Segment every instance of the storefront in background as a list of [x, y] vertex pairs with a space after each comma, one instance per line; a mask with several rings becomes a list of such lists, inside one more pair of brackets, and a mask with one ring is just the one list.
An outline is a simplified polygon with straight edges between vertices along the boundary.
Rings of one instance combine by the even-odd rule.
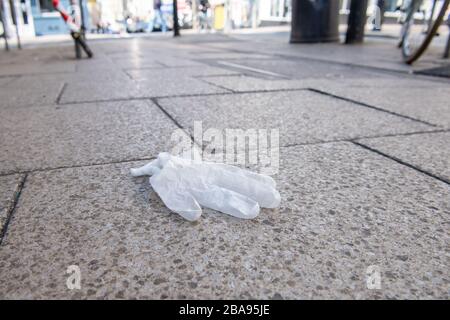
[[[59, 13], [55, 11], [52, 4], [52, 0], [1, 0], [4, 9], [5, 29], [8, 36], [13, 37], [16, 35], [16, 30], [18, 30], [20, 37], [28, 37], [55, 34], [60, 34], [67, 33], [68, 29]], [[70, 11], [70, 0], [60, 0], [61, 4]], [[83, 0], [85, 17], [88, 17], [88, 14], [85, 2]], [[84, 22], [88, 22], [87, 18]]]
[[[59, 13], [54, 10], [51, 0], [31, 0], [31, 5], [33, 17], [34, 18], [35, 34], [37, 36], [53, 34], [60, 34], [68, 32], [67, 28]], [[69, 0], [61, 0], [61, 4], [66, 7], [70, 6], [69, 5]]]
[[212, 25], [214, 29], [219, 30], [226, 28], [234, 29], [256, 27], [271, 24], [287, 23], [290, 19], [291, 0], [210, 0]]
[[284, 24], [290, 23], [291, 19], [291, 11], [292, 5], [291, 0], [259, 0], [259, 18], [261, 26], [269, 25], [273, 25]]
[[10, 37], [14, 37], [16, 34], [16, 30], [18, 30], [20, 36], [34, 36], [35, 32], [34, 27], [34, 19], [32, 13], [31, 0], [0, 0], [2, 3], [4, 11], [3, 15], [4, 21], [5, 26], [4, 26], [6, 34]]

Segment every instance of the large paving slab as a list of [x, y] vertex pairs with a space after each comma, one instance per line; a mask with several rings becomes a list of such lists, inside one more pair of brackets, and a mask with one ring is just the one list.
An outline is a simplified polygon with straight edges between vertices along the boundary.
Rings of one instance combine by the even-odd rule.
[[167, 56], [163, 57], [159, 57], [157, 60], [158, 62], [163, 64], [164, 66], [171, 67], [194, 67], [201, 68], [206, 66], [203, 63], [185, 58], [180, 58], [172, 56]]
[[200, 76], [223, 75], [238, 74], [239, 72], [217, 67], [203, 65], [200, 67], [178, 67], [162, 69], [148, 68], [127, 70], [127, 72], [132, 79], [137, 80], [148, 80], [157, 79], [160, 81], [165, 82], [163, 79], [168, 76], [171, 80], [174, 76], [178, 76], [180, 78], [187, 77]]
[[123, 72], [114, 71], [108, 74], [103, 74], [100, 72], [94, 76], [92, 74], [80, 74], [76, 76], [67, 78], [66, 87], [60, 99], [60, 103], [75, 103], [95, 101], [101, 101], [115, 99], [131, 99], [139, 96], [139, 90], [135, 82], [131, 79]]
[[411, 87], [407, 85], [402, 86], [396, 85], [377, 87], [376, 89], [372, 87], [352, 87], [336, 86], [330, 89], [331, 93], [375, 106], [387, 110], [425, 121], [445, 128], [450, 128], [450, 93], [449, 86], [434, 82], [435, 86]]
[[[377, 73], [367, 70], [336, 64], [317, 62], [305, 60], [268, 59], [244, 59], [246, 60], [234, 61], [232, 63], [252, 68], [267, 71], [297, 79], [313, 78], [332, 79], [360, 78], [375, 77], [380, 76]], [[222, 61], [218, 61], [218, 63], [222, 63]]]
[[22, 176], [20, 175], [8, 175], [6, 176], [0, 176], [0, 232], [2, 231], [5, 223], [7, 219], [8, 211], [9, 208], [12, 203], [19, 184], [21, 180]]
[[207, 76], [202, 78], [203, 81], [231, 90], [238, 92], [260, 91], [273, 90], [294, 89], [309, 88], [324, 87], [328, 80], [308, 79], [299, 80], [275, 79], [260, 78], [247, 75], [229, 75], [227, 76]]
[[417, 134], [412, 135], [359, 140], [361, 143], [417, 167], [443, 179], [450, 182], [450, 132], [435, 133]]
[[[280, 209], [264, 210], [255, 220], [245, 221], [206, 210], [198, 222], [191, 223], [168, 211], [150, 188], [146, 178], [131, 178], [128, 169], [141, 163], [126, 163], [63, 169], [33, 173], [29, 175], [5, 239], [0, 249], [0, 297], [8, 299], [19, 298], [241, 298], [285, 298], [290, 299], [313, 298], [427, 298], [448, 299], [449, 266], [446, 257], [449, 238], [448, 225], [450, 187], [442, 182], [350, 143], [337, 143], [282, 148], [280, 172], [276, 177], [282, 198]], [[81, 290], [68, 290], [66, 269], [71, 265], [79, 266], [81, 273]], [[369, 290], [366, 285], [366, 271], [371, 266], [381, 270], [381, 290]]]
[[195, 76], [215, 74], [235, 74], [235, 72], [213, 67], [205, 66], [203, 67], [191, 67], [169, 68], [131, 69], [126, 71], [134, 81], [135, 88], [139, 90], [139, 94], [134, 94], [134, 96], [149, 97], [158, 97], [197, 94], [209, 94], [229, 92], [228, 90], [195, 78]]
[[65, 44], [51, 45], [47, 45], [43, 46], [39, 45], [34, 46], [32, 45], [27, 46], [21, 50], [15, 50], [15, 48], [7, 52], [3, 51], [0, 57], [0, 64], [10, 64], [17, 63], [22, 64], [31, 63], [35, 63], [39, 64], [46, 63], [50, 64], [50, 63], [66, 61], [70, 60], [75, 61], [73, 41], [72, 43], [69, 42]]
[[[46, 74], [22, 76], [12, 80], [0, 90], [1, 107], [11, 108], [26, 107], [45, 106], [56, 104], [58, 100], [63, 103], [103, 100], [108, 100], [116, 98], [132, 98], [140, 93], [134, 82], [120, 69], [107, 68], [99, 67], [94, 69], [94, 65], [88, 61], [84, 61], [78, 65], [78, 69], [83, 66], [77, 73], [70, 73]], [[96, 70], [95, 75], [93, 74], [92, 70]]]
[[210, 128], [225, 129], [229, 128], [238, 129], [279, 129], [280, 144], [285, 146], [293, 144], [321, 142], [326, 141], [411, 132], [434, 129], [433, 127], [386, 113], [378, 111], [352, 103], [304, 90], [298, 91], [258, 93], [252, 93], [203, 97], [190, 97], [163, 99], [159, 100], [160, 105], [176, 119], [181, 125], [192, 133], [194, 121], [203, 121], [204, 130]]
[[162, 68], [166, 67], [155, 58], [141, 57], [136, 57], [134, 58], [127, 58], [113, 59], [113, 63], [120, 67], [120, 68], [127, 69], [153, 68]]
[[[242, 52], [258, 52], [282, 55], [284, 57], [289, 56], [296, 60], [300, 58], [313, 62], [322, 61], [326, 63], [334, 62], [336, 63], [394, 71], [408, 72], [412, 70], [411, 66], [404, 64], [401, 58], [401, 54], [397, 50], [393, 50], [397, 43], [397, 39], [390, 39], [375, 37], [366, 37], [364, 45], [356, 46], [349, 46], [338, 43], [322, 43], [312, 44], [308, 43], [298, 44], [289, 44], [289, 30], [281, 34], [272, 33], [261, 34], [233, 35], [233, 37], [247, 41], [251, 41], [251, 46], [246, 46], [239, 43], [217, 43], [213, 42], [210, 46], [214, 48], [228, 50], [232, 49]], [[430, 46], [426, 54], [414, 66], [414, 68], [419, 68], [425, 65], [431, 66], [436, 64], [436, 60], [441, 59], [443, 47], [435, 46]], [[432, 59], [427, 59], [431, 56]]]
[[61, 78], [52, 76], [40, 77], [27, 76], [11, 80], [5, 85], [0, 87], [0, 109], [7, 108], [15, 108], [36, 106], [49, 105], [55, 104], [59, 94], [63, 86], [64, 82]]
[[155, 156], [160, 152], [170, 150], [172, 132], [177, 128], [168, 117], [149, 101], [122, 101], [120, 102], [111, 102], [54, 106], [35, 108], [7, 109], [0, 112], [1, 125], [0, 130], [0, 173], [6, 173], [46, 168], [50, 168], [135, 159], [141, 159]]
[[3, 77], [0, 77], [0, 88], [6, 86], [10, 83], [14, 81], [19, 77], [16, 76], [7, 76]]
[[214, 85], [192, 77], [184, 76], [175, 72], [169, 72], [164, 75], [157, 73], [154, 77], [143, 80], [138, 80], [134, 83], [139, 90], [139, 95], [143, 97], [165, 97], [182, 95], [205, 94], [210, 94], [230, 92], [229, 90]]
[[76, 69], [77, 73], [88, 73], [92, 76], [93, 69], [96, 76], [100, 75], [101, 76], [106, 73], [108, 73], [112, 70], [119, 69], [120, 63], [123, 59], [118, 59], [116, 60], [110, 59], [107, 55], [95, 52], [95, 56], [90, 59], [81, 59], [76, 61]]
[[[328, 85], [332, 84], [341, 88], [346, 87], [351, 91], [355, 88], [363, 88], [367, 89], [372, 88], [390, 88], [394, 87], [404, 91], [411, 89], [418, 90], [424, 88], [448, 88], [450, 81], [446, 81], [434, 78], [419, 78], [414, 76], [400, 75], [401, 74], [393, 75], [383, 73], [374, 79], [372, 78], [344, 79], [337, 81], [324, 81]], [[318, 85], [319, 81], [317, 81]]]
[[69, 62], [61, 61], [54, 62], [40, 63], [38, 61], [34, 62], [26, 62], [11, 64], [2, 64], [0, 70], [0, 76], [11, 75], [23, 75], [38, 74], [61, 73], [66, 73], [75, 72], [75, 64]]
[[195, 54], [194, 58], [200, 61], [204, 61], [204, 59], [211, 60], [223, 59], [224, 60], [234, 60], [257, 59], [274, 59], [270, 55], [260, 54], [243, 53], [231, 52], [209, 52], [205, 50], [205, 52], [200, 51]]

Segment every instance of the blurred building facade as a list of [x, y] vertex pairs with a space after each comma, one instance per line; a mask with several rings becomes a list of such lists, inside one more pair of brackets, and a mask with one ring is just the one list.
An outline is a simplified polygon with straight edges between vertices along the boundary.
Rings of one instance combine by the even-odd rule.
[[[0, 0], [3, 5], [4, 13], [3, 15], [5, 24], [4, 28], [7, 35], [11, 37], [16, 35], [16, 29], [21, 37], [27, 37], [54, 34], [68, 33], [68, 29], [61, 17], [59, 13], [55, 11], [52, 4], [52, 0]], [[70, 11], [71, 0], [60, 0], [62, 5]], [[86, 3], [83, 7], [85, 18], [88, 15]]]
[[[208, 28], [218, 30], [224, 30], [286, 24], [290, 23], [291, 15], [292, 0], [208, 0], [209, 8], [207, 13], [202, 15], [199, 9], [204, 0], [178, 0], [178, 9], [179, 23], [182, 28], [199, 28], [199, 18], [206, 19]], [[107, 33], [136, 32], [144, 31], [153, 14], [153, 0], [82, 0], [86, 27], [88, 31]], [[6, 35], [15, 36], [16, 28], [21, 36], [33, 36], [68, 33], [67, 27], [60, 16], [53, 8], [51, 0], [0, 0], [3, 4]], [[384, 6], [384, 16], [390, 18], [395, 22], [399, 15], [398, 9], [403, 0], [383, 0]], [[172, 16], [173, 0], [162, 0], [162, 11], [169, 27], [173, 25]], [[339, 0], [340, 4], [341, 23], [345, 23], [349, 10], [351, 0]], [[374, 9], [380, 0], [369, 0], [368, 15], [371, 15]], [[60, 0], [62, 5], [69, 9], [71, 2], [78, 0]], [[424, 0], [425, 4], [433, 2], [430, 0]]]
[[[3, 7], [4, 30], [6, 34], [11, 37], [16, 35], [16, 29], [20, 35], [27, 36], [31, 36], [35, 34], [33, 13], [31, 4], [32, 4], [31, 0], [0, 0]], [[17, 23], [17, 29], [15, 28]]]

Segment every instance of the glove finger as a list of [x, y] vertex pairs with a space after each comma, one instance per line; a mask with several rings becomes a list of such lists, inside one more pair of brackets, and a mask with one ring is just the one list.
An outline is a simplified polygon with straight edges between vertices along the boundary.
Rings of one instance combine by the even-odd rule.
[[213, 164], [208, 164], [210, 165], [216, 169], [223, 170], [233, 173], [237, 173], [257, 182], [265, 184], [272, 187], [272, 188], [276, 188], [276, 184], [275, 180], [271, 177], [266, 175], [255, 173], [248, 170], [243, 169], [233, 166], [224, 164], [220, 164], [212, 163]]
[[157, 192], [160, 197], [166, 206], [172, 211], [177, 213], [187, 220], [191, 221], [195, 221], [199, 219], [202, 213], [202, 210], [199, 204], [193, 196], [187, 193], [183, 193], [175, 192], [161, 194]]
[[138, 168], [131, 168], [130, 171], [132, 176], [135, 177], [147, 175], [153, 175], [160, 171], [160, 169], [157, 165], [158, 161], [158, 159], [156, 159], [147, 164]]
[[159, 176], [152, 176], [150, 179], [150, 183], [155, 191], [160, 197], [164, 203], [170, 210], [179, 214], [184, 218], [190, 221], [194, 221], [200, 218], [202, 210], [199, 204], [196, 200], [191, 194], [184, 190], [180, 190], [169, 187], [171, 184], [164, 181]]
[[260, 213], [260, 207], [258, 203], [250, 198], [230, 190], [212, 185], [206, 185], [206, 190], [193, 190], [191, 191], [193, 195], [202, 206], [239, 218], [246, 219], [253, 219]]

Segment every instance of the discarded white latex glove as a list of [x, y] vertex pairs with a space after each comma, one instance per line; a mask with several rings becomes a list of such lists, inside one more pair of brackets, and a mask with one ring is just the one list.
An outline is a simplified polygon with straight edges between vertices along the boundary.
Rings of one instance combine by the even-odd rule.
[[229, 165], [189, 160], [173, 156], [168, 153], [160, 153], [157, 159], [139, 168], [131, 169], [132, 176], [150, 175], [150, 183], [155, 191], [170, 210], [176, 212], [189, 221], [196, 221], [201, 215], [202, 211], [201, 206], [213, 209], [239, 218], [248, 219], [256, 218], [260, 211], [260, 207], [271, 208], [277, 207], [280, 202], [280, 195], [276, 189], [276, 182], [269, 176], [258, 174]]

